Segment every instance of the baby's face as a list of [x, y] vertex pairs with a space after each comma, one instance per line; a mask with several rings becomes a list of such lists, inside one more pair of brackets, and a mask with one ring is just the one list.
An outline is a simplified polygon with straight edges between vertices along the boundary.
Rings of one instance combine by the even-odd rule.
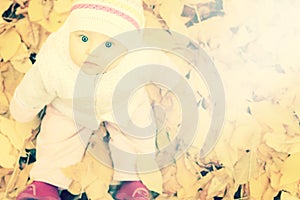
[[80, 67], [84, 67], [84, 71], [94, 74], [95, 71], [99, 72], [104, 70], [106, 66], [102, 66], [102, 64], [111, 62], [111, 60], [104, 61], [113, 57], [108, 55], [116, 54], [116, 52], [125, 52], [127, 49], [119, 42], [105, 35], [96, 32], [88, 31], [75, 31], [70, 33], [69, 46], [70, 57], [76, 65]]

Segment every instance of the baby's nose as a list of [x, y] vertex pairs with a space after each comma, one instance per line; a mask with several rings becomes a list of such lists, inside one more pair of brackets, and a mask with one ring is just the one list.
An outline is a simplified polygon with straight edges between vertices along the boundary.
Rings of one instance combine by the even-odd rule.
[[103, 51], [102, 49], [101, 51], [101, 44], [99, 42], [95, 42], [91, 44], [90, 45], [90, 46], [88, 50], [88, 55], [94, 57], [99, 57]]

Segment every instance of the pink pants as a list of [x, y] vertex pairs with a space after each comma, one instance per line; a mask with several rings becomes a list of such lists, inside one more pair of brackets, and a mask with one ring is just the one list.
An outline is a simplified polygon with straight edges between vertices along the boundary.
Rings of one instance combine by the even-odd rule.
[[[37, 144], [36, 148], [37, 152], [37, 160], [32, 169], [30, 175], [34, 180], [41, 181], [66, 189], [70, 184], [72, 180], [68, 178], [62, 173], [61, 168], [67, 167], [81, 161], [83, 155], [85, 150], [85, 145], [78, 133], [90, 135], [93, 131], [83, 128], [78, 130], [73, 120], [57, 111], [57, 110], [50, 105], [47, 106], [46, 114], [42, 122], [41, 130], [37, 138]], [[155, 136], [145, 140], [141, 140], [130, 138], [122, 133], [112, 125], [108, 123], [107, 128], [110, 133], [111, 139], [109, 144], [112, 158], [115, 168], [113, 179], [117, 181], [140, 180], [139, 176], [135, 170], [136, 165], [136, 161], [133, 156], [129, 159], [120, 154], [114, 147], [133, 154], [136, 153], [144, 153], [155, 152]], [[126, 172], [126, 169], [129, 169], [130, 173]]]

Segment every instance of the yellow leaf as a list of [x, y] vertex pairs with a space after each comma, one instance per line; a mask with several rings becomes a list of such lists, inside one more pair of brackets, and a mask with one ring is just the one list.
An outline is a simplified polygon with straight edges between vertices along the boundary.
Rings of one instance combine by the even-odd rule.
[[165, 21], [170, 29], [179, 33], [183, 34], [187, 36], [188, 34], [187, 28], [182, 22], [180, 17], [183, 9], [183, 4], [178, 0], [170, 1], [164, 0], [159, 9], [159, 13], [160, 15]]
[[142, 182], [146, 185], [149, 190], [154, 191], [158, 193], [162, 193], [162, 187], [163, 183], [162, 176], [161, 172], [156, 162], [152, 157], [144, 155], [140, 155], [142, 156], [138, 156], [137, 161], [137, 165], [138, 175]]
[[5, 175], [9, 174], [13, 172], [13, 169], [6, 168], [0, 167], [0, 177], [7, 176]]
[[163, 195], [159, 195], [156, 199], [155, 197], [155, 200], [179, 200], [177, 197], [164, 194]]
[[266, 200], [271, 200], [272, 199], [277, 195], [278, 191], [276, 191], [273, 189], [271, 188], [273, 187], [268, 187], [267, 190], [265, 190], [261, 199]]
[[23, 139], [21, 134], [19, 138], [17, 134], [16, 135], [15, 125], [15, 121], [7, 119], [7, 118], [0, 116], [0, 131], [6, 136], [7, 136], [11, 144], [15, 147], [20, 150], [23, 148], [24, 141], [24, 137]]
[[0, 114], [4, 114], [7, 113], [7, 112], [9, 108], [9, 103], [7, 98], [5, 94], [1, 91], [0, 92]]
[[40, 39], [40, 35], [39, 37], [41, 26], [36, 23], [30, 22], [29, 20], [25, 19], [18, 21], [18, 23], [16, 23], [16, 30], [21, 36], [22, 40], [26, 45], [27, 46], [34, 50], [37, 49]]
[[229, 181], [233, 182], [233, 180], [229, 175], [227, 171], [226, 171], [225, 168], [221, 169], [220, 169], [218, 174], [212, 178], [212, 179], [208, 187], [207, 197], [210, 198], [212, 198], [216, 196], [221, 196], [223, 195], [225, 190], [226, 190], [226, 186], [231, 182]]
[[52, 11], [49, 16], [49, 18], [45, 18], [37, 23], [39, 23], [39, 24], [49, 32], [53, 32], [59, 29], [62, 25], [69, 14], [70, 13], [58, 13], [53, 10]]
[[282, 200], [299, 200], [299, 198], [295, 196], [293, 196], [287, 192], [282, 192], [280, 198]]
[[12, 97], [15, 89], [16, 87], [22, 79], [24, 75], [24, 74], [21, 73], [15, 70], [11, 64], [10, 62], [9, 64], [8, 71], [2, 72], [2, 77], [3, 75], [4, 81], [5, 91], [4, 91], [9, 100], [10, 100], [10, 97]]
[[170, 165], [166, 167], [161, 169], [161, 171], [163, 179], [163, 192], [168, 194], [172, 194], [176, 193], [176, 192], [180, 187], [180, 186], [177, 180], [176, 175], [177, 172], [176, 165]]
[[15, 149], [13, 149], [11, 144], [9, 140], [0, 132], [0, 155], [1, 159], [0, 162], [0, 166], [4, 167], [5, 168], [13, 168], [15, 163], [17, 159], [17, 158], [11, 155], [11, 152]]
[[2, 0], [0, 6], [0, 13], [3, 13], [8, 7], [9, 9], [9, 7], [12, 2], [9, 0]]
[[45, 7], [49, 7], [52, 5], [46, 2], [51, 2], [49, 1], [31, 0], [29, 3], [28, 9], [28, 13], [29, 15], [30, 21], [35, 22], [40, 21], [46, 18], [47, 17], [45, 12]]
[[159, 22], [157, 17], [155, 15], [148, 11], [145, 11], [144, 13], [146, 20], [145, 27], [148, 28], [156, 28], [161, 29], [163, 28], [161, 23]]
[[[87, 188], [89, 192], [92, 192], [91, 188], [95, 186], [92, 184], [96, 181], [97, 183], [101, 183], [101, 188], [106, 187], [105, 191], [107, 191], [112, 178], [113, 170], [105, 164], [97, 160], [88, 152], [89, 153], [86, 153], [82, 161], [74, 165], [61, 169], [66, 176], [72, 179], [76, 183], [73, 185], [71, 185], [72, 192], [77, 193], [80, 187], [84, 192]], [[91, 195], [97, 195], [92, 193], [91, 193]], [[101, 190], [100, 187], [99, 190]]]
[[259, 172], [259, 167], [258, 165], [256, 152], [249, 151], [248, 153], [244, 152], [241, 158], [235, 163], [233, 171], [236, 186], [242, 184], [246, 184], [253, 176], [258, 174]]
[[283, 125], [293, 127], [296, 125], [298, 126], [297, 120], [293, 117], [293, 113], [284, 107], [278, 104], [274, 104], [270, 102], [266, 101], [261, 101], [259, 102], [252, 102], [250, 105], [251, 112], [252, 114], [260, 123], [265, 124], [270, 128], [272, 129], [274, 133], [281, 133], [285, 134], [286, 130]]
[[284, 191], [290, 192], [288, 193], [294, 196], [298, 195], [299, 188], [298, 183], [298, 181], [295, 181], [295, 182], [285, 185], [280, 188]]
[[259, 200], [260, 199], [262, 199], [262, 197], [267, 188], [268, 188], [269, 180], [266, 173], [262, 173], [264, 174], [261, 174], [257, 177], [252, 177], [249, 181], [250, 192], [251, 198]]
[[40, 124], [40, 119], [37, 117], [34, 118], [34, 119], [26, 123], [21, 123], [16, 121], [15, 124], [15, 130], [17, 135], [21, 138], [26, 139], [32, 135], [32, 131], [36, 129]]
[[188, 170], [185, 165], [185, 155], [183, 155], [176, 163], [177, 168], [177, 172], [176, 176], [179, 183], [182, 187], [182, 188], [178, 190], [177, 195], [179, 199], [193, 199], [197, 195], [199, 187], [199, 184], [197, 184], [197, 176], [196, 174], [192, 174], [191, 171]]
[[54, 5], [53, 10], [58, 13], [65, 13], [70, 11], [73, 0], [56, 0], [55, 2], [54, 0]]
[[[82, 181], [81, 181], [87, 171], [87, 164], [83, 163], [84, 162], [80, 162], [78, 163], [77, 163], [68, 167], [64, 168], [61, 169], [65, 176], [71, 179], [76, 182], [80, 183], [81, 187], [83, 187], [87, 185], [82, 185]], [[91, 178], [94, 180], [94, 177]]]
[[247, 114], [243, 114], [236, 122], [236, 126], [234, 130], [230, 139], [230, 145], [235, 149], [245, 150], [248, 149], [256, 149], [259, 145], [261, 142], [261, 127], [251, 115]]
[[281, 186], [289, 184], [296, 181], [300, 179], [300, 161], [299, 163], [300, 157], [300, 152], [299, 152], [289, 156], [284, 162], [281, 170], [282, 176], [280, 180], [280, 184]]
[[80, 183], [73, 180], [71, 184], [68, 189], [69, 192], [74, 195], [78, 195], [82, 193], [82, 189]]
[[15, 30], [16, 29], [12, 28], [10, 30], [0, 35], [0, 56], [2, 57], [5, 62], [11, 59], [16, 53], [18, 49], [21, 44], [21, 39], [19, 35]]
[[102, 199], [109, 200], [113, 200], [112, 196], [108, 193], [108, 185], [103, 183], [103, 182], [100, 178], [96, 180], [89, 185], [87, 186], [85, 190], [88, 197], [93, 200], [104, 200]]
[[280, 179], [282, 175], [283, 174], [277, 173], [279, 172], [270, 171], [269, 173], [270, 183], [271, 187], [275, 189], [275, 190], [279, 190]]
[[267, 133], [264, 135], [264, 139], [266, 143], [266, 144], [274, 149], [278, 152], [283, 152], [292, 154], [300, 151], [300, 137], [298, 136], [296, 136], [292, 137], [285, 134], [277, 134], [271, 133]]
[[32, 121], [27, 123], [23, 123], [15, 122], [14, 120], [10, 120], [4, 117], [0, 116], [0, 131], [6, 136], [7, 136], [10, 142], [16, 149], [21, 150], [23, 149], [25, 139], [27, 139], [32, 133], [32, 129], [35, 129], [37, 126], [39, 121], [37, 117], [33, 120]]
[[30, 53], [29, 52], [25, 44], [23, 42], [19, 47], [19, 48], [16, 53], [16, 55], [12, 57], [10, 61], [14, 68], [15, 69], [21, 73], [25, 73], [31, 68], [32, 64], [29, 58]]

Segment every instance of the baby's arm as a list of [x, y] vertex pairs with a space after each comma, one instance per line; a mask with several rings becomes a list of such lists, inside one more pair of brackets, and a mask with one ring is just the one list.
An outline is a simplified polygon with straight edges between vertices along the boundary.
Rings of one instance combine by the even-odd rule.
[[12, 99], [10, 103], [10, 113], [17, 121], [22, 122], [27, 122], [33, 119], [43, 107], [51, 102], [55, 97], [55, 95], [50, 93], [45, 87], [45, 83], [38, 67], [38, 61], [32, 67], [25, 75], [21, 83], [17, 87], [15, 91]]

